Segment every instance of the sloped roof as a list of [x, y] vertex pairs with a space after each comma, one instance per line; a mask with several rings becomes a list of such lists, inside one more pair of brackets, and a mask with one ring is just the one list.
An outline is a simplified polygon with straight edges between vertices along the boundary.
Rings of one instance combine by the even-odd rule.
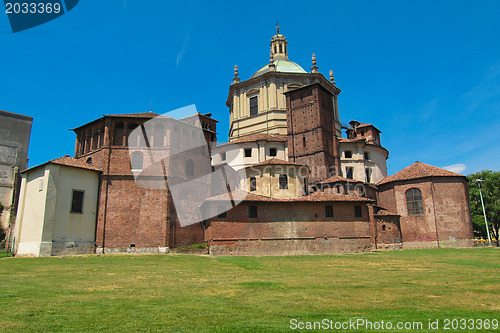
[[42, 164], [32, 167], [23, 171], [22, 173], [32, 170], [45, 165], [48, 164], [53, 164], [66, 166], [95, 171], [101, 172], [101, 169], [100, 169], [95, 166], [86, 163], [82, 160], [73, 158], [68, 155], [65, 155], [65, 156], [51, 160]]
[[256, 164], [250, 165], [247, 167], [246, 168], [256, 167], [260, 166], [275, 165], [288, 165], [299, 166], [303, 166], [307, 167], [307, 166], [297, 163], [280, 159], [274, 158], [272, 158]]
[[330, 183], [345, 182], [358, 183], [362, 183], [362, 181], [351, 179], [339, 176], [334, 176], [324, 180], [317, 183], [319, 184]]
[[149, 112], [143, 112], [145, 113], [141, 113], [123, 114], [117, 114], [105, 115], [105, 117], [109, 117], [132, 118], [152, 118], [160, 116], [160, 115], [155, 113]]
[[[316, 192], [309, 195], [293, 198], [274, 198], [255, 194], [240, 190], [232, 192], [233, 200], [238, 201], [268, 202], [371, 202], [374, 200], [366, 198], [348, 195], [337, 194], [321, 192]], [[219, 195], [207, 199], [207, 201], [224, 201], [228, 200], [227, 195]]]
[[400, 181], [430, 177], [465, 177], [457, 173], [433, 166], [418, 161], [391, 176], [387, 176], [380, 181], [377, 185], [385, 184], [391, 182]]
[[[266, 134], [254, 134], [246, 136], [237, 139], [231, 140], [229, 143], [233, 144], [234, 143], [242, 143], [259, 141], [278, 142], [286, 142], [287, 140], [287, 136], [285, 135], [280, 135], [276, 134], [272, 135]], [[224, 144], [220, 145], [223, 146]]]

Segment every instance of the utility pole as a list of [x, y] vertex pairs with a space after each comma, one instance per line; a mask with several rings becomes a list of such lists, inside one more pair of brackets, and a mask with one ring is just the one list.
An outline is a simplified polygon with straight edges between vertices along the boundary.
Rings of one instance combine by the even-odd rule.
[[482, 205], [482, 207], [483, 213], [485, 222], [488, 239], [488, 240], [491, 245], [491, 239], [488, 226], [484, 203], [481, 188], [481, 183], [484, 182], [484, 179], [478, 179], [474, 181], [479, 185], [480, 196]]

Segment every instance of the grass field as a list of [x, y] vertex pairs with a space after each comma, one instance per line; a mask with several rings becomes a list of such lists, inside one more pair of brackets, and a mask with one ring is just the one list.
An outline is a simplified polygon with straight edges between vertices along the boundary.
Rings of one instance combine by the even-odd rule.
[[[211, 257], [180, 255], [116, 255], [50, 258], [0, 258], [0, 331], [98, 331], [255, 332], [290, 331], [290, 320], [294, 318], [302, 322], [318, 322], [326, 319], [340, 322], [361, 319], [377, 322], [423, 322], [423, 332], [427, 330], [429, 320], [439, 320], [440, 332], [445, 319], [499, 319], [500, 307], [498, 299], [500, 288], [500, 250], [493, 248], [477, 249], [437, 249], [394, 251], [336, 256], [242, 257]], [[365, 330], [359, 329], [344, 332], [356, 332]]]

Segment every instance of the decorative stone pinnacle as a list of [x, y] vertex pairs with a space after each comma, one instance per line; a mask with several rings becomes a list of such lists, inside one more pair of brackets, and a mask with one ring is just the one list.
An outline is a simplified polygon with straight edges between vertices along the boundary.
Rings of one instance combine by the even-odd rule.
[[234, 76], [233, 83], [237, 83], [241, 81], [240, 80], [238, 76], [238, 67], [235, 63], [234, 70]]
[[333, 77], [333, 72], [331, 69], [329, 72], [330, 77], [330, 81], [335, 85], [334, 76]]
[[316, 66], [316, 57], [314, 53], [312, 55], [312, 64], [313, 66], [311, 68], [311, 72], [313, 73], [317, 73], [318, 71], [318, 66]]

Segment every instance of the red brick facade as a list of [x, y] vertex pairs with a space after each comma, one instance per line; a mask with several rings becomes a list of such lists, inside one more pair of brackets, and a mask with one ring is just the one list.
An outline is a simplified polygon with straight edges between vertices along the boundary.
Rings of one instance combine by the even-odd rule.
[[309, 167], [311, 171], [310, 178], [310, 182], [314, 182], [324, 180], [333, 175], [337, 175], [337, 172], [340, 168], [338, 147], [338, 143], [336, 139], [333, 97], [335, 96], [320, 84], [316, 83], [286, 93], [287, 115], [288, 153], [289, 160]]
[[[466, 178], [458, 175], [454, 177], [446, 176], [394, 181], [379, 185], [379, 204], [390, 211], [398, 213], [401, 217], [401, 226], [402, 240], [407, 248], [413, 245], [422, 246], [421, 242], [430, 242], [429, 247], [433, 244], [439, 245], [446, 244], [464, 244], [473, 239], [472, 226], [470, 215]], [[409, 214], [406, 194], [408, 190], [413, 188], [420, 189], [422, 197], [423, 213], [415, 215]]]
[[[181, 228], [179, 224], [167, 183], [167, 174], [170, 180], [180, 181], [187, 180], [209, 173], [211, 169], [210, 165], [200, 160], [208, 157], [194, 148], [179, 155], [177, 150], [182, 140], [186, 141], [197, 133], [195, 126], [204, 127], [204, 138], [212, 144], [216, 141], [215, 132], [215, 121], [207, 115], [198, 118], [200, 123], [185, 126], [178, 123], [173, 127], [156, 132], [152, 129], [149, 136], [132, 135], [134, 129], [158, 115], [145, 113], [128, 115], [106, 116], [74, 130], [77, 135], [75, 158], [83, 160], [102, 170], [96, 237], [96, 246], [107, 251], [139, 251], [156, 252], [165, 249], [203, 242], [203, 225], [199, 223]], [[132, 170], [131, 157], [134, 152], [142, 154], [142, 164], [144, 169], [136, 179]], [[192, 159], [193, 175], [186, 175], [186, 168], [178, 167], [186, 165], [188, 159]], [[155, 161], [161, 160], [165, 156], [161, 164]]]

